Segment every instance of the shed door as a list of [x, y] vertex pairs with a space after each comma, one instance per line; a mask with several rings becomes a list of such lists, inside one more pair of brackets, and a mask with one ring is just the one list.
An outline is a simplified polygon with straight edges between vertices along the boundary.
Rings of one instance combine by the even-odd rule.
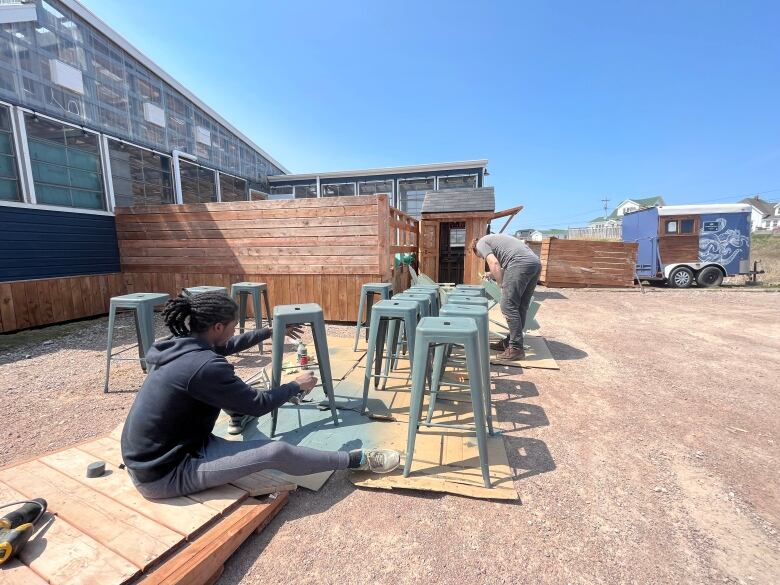
[[458, 284], [463, 284], [466, 235], [466, 229], [465, 222], [442, 222], [440, 226], [439, 241], [439, 274], [438, 281]]
[[435, 281], [439, 280], [438, 272], [439, 260], [438, 235], [439, 224], [435, 221], [429, 221], [422, 220], [422, 235], [420, 249], [420, 263], [418, 267], [420, 272], [424, 273]]

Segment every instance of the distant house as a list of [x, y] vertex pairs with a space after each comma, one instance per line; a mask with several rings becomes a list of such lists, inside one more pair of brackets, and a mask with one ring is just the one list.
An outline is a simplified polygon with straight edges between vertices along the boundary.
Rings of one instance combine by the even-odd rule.
[[751, 205], [751, 231], [764, 230], [771, 230], [780, 228], [780, 202], [773, 203], [763, 200], [757, 196], [744, 199], [739, 202]]
[[664, 205], [665, 203], [663, 197], [657, 196], [648, 198], [628, 199], [624, 200], [608, 215], [595, 218], [589, 222], [589, 226], [596, 227], [600, 227], [618, 225], [622, 223], [622, 218], [625, 213], [647, 208]]
[[543, 240], [544, 236], [543, 232], [533, 229], [522, 229], [515, 232], [514, 236], [519, 239], [525, 241], [533, 241], [537, 242]]

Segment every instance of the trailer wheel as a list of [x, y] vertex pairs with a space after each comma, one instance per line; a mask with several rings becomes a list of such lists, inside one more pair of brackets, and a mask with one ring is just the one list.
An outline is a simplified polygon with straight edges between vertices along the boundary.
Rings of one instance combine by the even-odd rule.
[[700, 287], [716, 287], [721, 285], [724, 277], [722, 271], [718, 268], [714, 266], [708, 266], [700, 271], [697, 277], [697, 282]]
[[683, 289], [691, 287], [694, 281], [694, 275], [692, 270], [685, 266], [681, 266], [674, 269], [670, 274], [668, 281], [671, 287]]

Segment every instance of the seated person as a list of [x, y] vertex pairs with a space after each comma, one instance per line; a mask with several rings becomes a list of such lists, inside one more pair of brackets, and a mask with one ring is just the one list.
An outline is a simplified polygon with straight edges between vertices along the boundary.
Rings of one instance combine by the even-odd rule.
[[[296, 396], [306, 396], [318, 382], [311, 372], [298, 376], [295, 381], [261, 392], [236, 377], [233, 366], [223, 357], [252, 347], [271, 336], [271, 329], [255, 330], [233, 338], [237, 321], [237, 303], [223, 293], [204, 293], [189, 297], [180, 295], [166, 304], [163, 315], [172, 337], [155, 343], [147, 354], [148, 373], [129, 413], [121, 437], [122, 457], [132, 479], [141, 494], [149, 498], [166, 498], [189, 494], [227, 483], [259, 470], [274, 469], [293, 475], [303, 475], [348, 468], [387, 473], [399, 466], [400, 455], [397, 451], [383, 450], [323, 451], [272, 440], [231, 441], [215, 436], [212, 432], [221, 409], [253, 416], [263, 416]], [[288, 331], [297, 336], [300, 330], [294, 326]]]

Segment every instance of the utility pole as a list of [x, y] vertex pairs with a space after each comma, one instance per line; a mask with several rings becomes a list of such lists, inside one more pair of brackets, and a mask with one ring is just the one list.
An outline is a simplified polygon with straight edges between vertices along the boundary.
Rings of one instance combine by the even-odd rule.
[[608, 204], [610, 200], [606, 196], [602, 199], [603, 207], [604, 211], [603, 218], [606, 219], [608, 210]]

